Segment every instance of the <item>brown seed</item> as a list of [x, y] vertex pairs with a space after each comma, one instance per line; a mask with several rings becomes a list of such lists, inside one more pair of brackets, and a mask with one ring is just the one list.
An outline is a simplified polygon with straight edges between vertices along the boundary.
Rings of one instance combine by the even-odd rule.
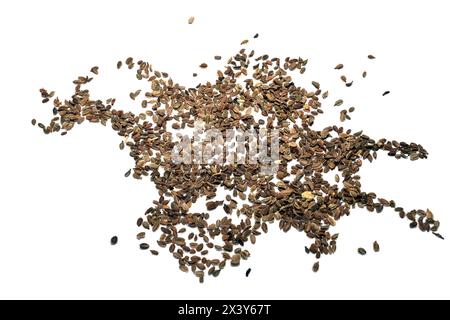
[[205, 63], [201, 63], [199, 66], [199, 67], [204, 69], [208, 67], [209, 66]]
[[231, 265], [234, 266], [238, 266], [240, 263], [241, 256], [238, 254], [234, 254], [231, 258]]
[[248, 268], [245, 274], [247, 278], [249, 276], [251, 272], [251, 268]]
[[119, 149], [122, 150], [124, 149], [125, 145], [123, 141], [119, 144]]
[[125, 177], [129, 177], [131, 173], [131, 169], [129, 169], [124, 175]]
[[341, 99], [339, 99], [335, 101], [334, 106], [341, 106], [342, 105], [344, 101]]
[[122, 65], [122, 61], [118, 61], [117, 64], [117, 69], [120, 69]]
[[367, 74], [367, 73], [365, 70], [362, 74], [362, 77], [365, 78], [366, 78]]
[[136, 235], [137, 240], [140, 240], [145, 238], [145, 232], [141, 232]]
[[141, 243], [139, 246], [141, 250], [146, 250], [150, 248], [149, 244], [145, 243]]
[[98, 75], [98, 73], [99, 67], [97, 66], [95, 66], [91, 68], [90, 71], [96, 75]]
[[195, 17], [191, 16], [190, 18], [189, 16], [188, 23], [189, 24], [193, 24], [193, 23], [195, 19]]
[[378, 252], [380, 251], [380, 247], [377, 241], [374, 241], [373, 246], [373, 248], [374, 252]]
[[374, 56], [370, 54], [368, 55], [368, 59], [375, 59], [375, 56]]
[[338, 176], [336, 173], [335, 177], [335, 181], [337, 184], [340, 180], [339, 174]]
[[31, 123], [34, 127], [35, 126], [37, 121], [35, 120], [37, 119], [32, 119]]
[[313, 272], [318, 272], [319, 270], [320, 265], [318, 261], [314, 263], [313, 266]]
[[157, 255], [160, 253], [158, 251], [154, 250], [150, 250], [151, 254], [153, 255]]
[[347, 83], [347, 79], [345, 75], [343, 75], [339, 78], [345, 83]]
[[334, 69], [339, 70], [343, 68], [345, 66], [343, 64], [339, 64], [337, 65], [336, 65]]
[[366, 255], [367, 252], [366, 251], [364, 248], [358, 248], [358, 253], [361, 255]]

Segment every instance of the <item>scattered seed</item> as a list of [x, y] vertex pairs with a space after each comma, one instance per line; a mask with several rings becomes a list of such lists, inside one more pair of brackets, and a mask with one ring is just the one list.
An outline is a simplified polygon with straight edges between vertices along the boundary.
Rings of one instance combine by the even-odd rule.
[[251, 272], [251, 268], [248, 268], [245, 274], [247, 278], [249, 276]]
[[343, 64], [339, 64], [337, 65], [336, 65], [334, 69], [339, 70], [343, 68], [345, 66]]
[[313, 272], [318, 272], [319, 270], [320, 265], [319, 262], [315, 262], [313, 265]]
[[193, 24], [193, 23], [195, 19], [195, 17], [191, 16], [190, 18], [189, 16], [188, 23], [189, 24]]
[[209, 66], [205, 63], [203, 63], [199, 65], [199, 67], [205, 69], [203, 68], [207, 68]]
[[385, 91], [383, 94], [383, 96], [385, 96], [389, 94], [391, 92], [389, 91]]
[[99, 67], [97, 66], [95, 66], [91, 68], [90, 71], [96, 75], [98, 75], [98, 73]]
[[141, 250], [146, 250], [150, 248], [149, 244], [145, 243], [141, 243], [139, 246]]
[[367, 252], [366, 251], [364, 248], [358, 248], [358, 253], [361, 255], [366, 255]]
[[370, 54], [369, 56], [368, 54], [368, 59], [375, 59], [375, 56], [374, 56]]
[[376, 240], [373, 244], [373, 248], [374, 252], [378, 252], [380, 251], [380, 247], [377, 241]]

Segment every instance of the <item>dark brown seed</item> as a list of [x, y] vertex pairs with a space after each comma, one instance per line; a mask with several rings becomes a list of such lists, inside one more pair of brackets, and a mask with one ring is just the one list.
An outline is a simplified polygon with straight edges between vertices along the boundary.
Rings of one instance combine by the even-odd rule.
[[358, 248], [358, 253], [361, 255], [366, 255], [367, 252], [366, 251], [364, 248]]
[[146, 250], [150, 248], [149, 244], [145, 243], [141, 243], [139, 246], [141, 250]]
[[334, 69], [339, 70], [343, 68], [345, 66], [343, 64], [339, 64], [337, 65], [336, 65]]
[[334, 106], [341, 106], [342, 105], [344, 101], [341, 99], [335, 101]]
[[32, 119], [31, 123], [34, 127], [35, 126], [37, 121], [35, 120], [37, 119]]
[[345, 75], [343, 75], [339, 78], [345, 83], [347, 83], [347, 79]]
[[145, 232], [141, 232], [136, 235], [137, 240], [140, 240], [145, 238]]
[[315, 262], [317, 263], [314, 263], [312, 270], [313, 268], [313, 272], [318, 272], [320, 266], [319, 262]]
[[110, 240], [111, 245], [116, 245], [118, 242], [118, 238], [117, 236], [113, 236]]
[[312, 85], [317, 89], [319, 89], [320, 88], [320, 84], [318, 82], [314, 81], [312, 81]]
[[245, 274], [247, 278], [249, 276], [251, 272], [251, 268], [248, 268]]
[[345, 84], [347, 88], [348, 87], [351, 87], [353, 83], [353, 81], [350, 82]]
[[255, 39], [259, 37], [259, 34], [257, 32], [253, 37], [254, 39], [255, 37]]
[[124, 175], [125, 177], [129, 177], [131, 173], [131, 169], [129, 169]]
[[389, 91], [385, 91], [383, 94], [383, 96], [385, 96], [389, 94], [391, 92]]
[[98, 73], [99, 67], [97, 66], [95, 66], [91, 68], [90, 71], [96, 75], [98, 75]]
[[368, 59], [375, 59], [375, 56], [374, 56], [370, 54], [368, 55]]
[[157, 255], [160, 253], [158, 251], [154, 250], [150, 250], [151, 254], [153, 255]]
[[120, 69], [122, 65], [122, 61], [118, 61], [117, 64], [117, 69]]
[[217, 60], [221, 60], [221, 56], [217, 55], [213, 57], [215, 58], [213, 59]]
[[193, 73], [193, 77], [197, 77], [197, 73]]
[[122, 150], [124, 149], [125, 145], [123, 141], [119, 144], [119, 149]]
[[367, 73], [365, 70], [362, 74], [362, 77], [365, 78], [366, 78], [367, 74]]
[[203, 69], [208, 67], [209, 66], [205, 63], [201, 63], [199, 66], [200, 68], [204, 68]]
[[373, 244], [373, 246], [374, 252], [378, 252], [380, 251], [380, 247], [377, 241], [376, 240]]

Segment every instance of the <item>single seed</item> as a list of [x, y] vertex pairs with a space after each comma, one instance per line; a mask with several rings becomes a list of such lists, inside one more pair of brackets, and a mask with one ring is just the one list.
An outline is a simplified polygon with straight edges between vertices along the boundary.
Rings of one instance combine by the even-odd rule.
[[319, 262], [317, 262], [313, 264], [313, 269], [312, 267], [313, 271], [314, 272], [318, 272], [319, 270], [320, 265]]
[[208, 67], [209, 66], [205, 63], [201, 63], [199, 66], [200, 68], [204, 68], [203, 69]]
[[116, 245], [118, 242], [118, 238], [117, 236], [113, 236], [110, 240], [111, 245]]
[[366, 255], [367, 252], [366, 251], [364, 248], [358, 248], [358, 253], [361, 255]]
[[190, 18], [189, 16], [188, 23], [189, 24], [193, 24], [193, 23], [195, 19], [195, 17], [191, 16]]
[[337, 65], [336, 65], [334, 69], [339, 70], [343, 68], [345, 66], [343, 64], [339, 64]]
[[251, 268], [248, 268], [245, 274], [247, 278], [249, 276], [251, 272]]
[[383, 94], [383, 96], [385, 96], [389, 94], [391, 92], [389, 91], [385, 91]]
[[91, 68], [90, 71], [96, 75], [98, 75], [98, 73], [99, 67], [97, 66], [95, 66]]
[[375, 252], [379, 252], [380, 251], [380, 247], [377, 241], [374, 241], [373, 246], [373, 248]]
[[375, 56], [374, 56], [370, 54], [368, 55], [368, 59], [375, 59]]

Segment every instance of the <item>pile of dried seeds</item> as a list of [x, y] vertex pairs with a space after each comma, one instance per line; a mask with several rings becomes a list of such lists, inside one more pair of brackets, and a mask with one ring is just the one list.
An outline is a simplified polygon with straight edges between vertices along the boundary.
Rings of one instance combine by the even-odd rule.
[[[410, 227], [438, 235], [439, 221], [435, 220], [430, 210], [405, 210], [393, 201], [380, 198], [373, 192], [363, 191], [358, 172], [364, 161], [372, 162], [380, 151], [394, 158], [415, 160], [427, 158], [427, 152], [420, 144], [392, 141], [385, 139], [374, 140], [361, 132], [353, 132], [334, 125], [317, 131], [312, 128], [315, 117], [323, 113], [322, 104], [329, 92], [322, 92], [319, 82], [313, 82], [313, 90], [297, 86], [290, 75], [305, 72], [307, 61], [301, 58], [272, 58], [267, 55], [255, 56], [255, 52], [243, 49], [229, 59], [223, 70], [218, 70], [216, 79], [193, 88], [187, 88], [173, 81], [167, 73], [155, 70], [149, 63], [131, 58], [117, 62], [117, 69], [125, 65], [136, 73], [136, 78], [147, 83], [149, 88], [146, 92], [137, 91], [130, 93], [131, 99], [139, 101], [144, 111], [138, 114], [114, 108], [116, 99], [96, 100], [84, 86], [94, 79], [90, 76], [81, 76], [74, 81], [75, 89], [71, 99], [62, 100], [53, 93], [41, 88], [42, 103], [52, 102], [54, 116], [48, 125], [37, 123], [46, 134], [59, 132], [63, 135], [85, 121], [111, 126], [123, 140], [120, 144], [120, 149], [128, 148], [129, 154], [134, 160], [134, 168], [124, 174], [136, 179], [149, 178], [157, 188], [159, 197], [136, 223], [145, 230], [137, 235], [139, 242], [145, 238], [147, 229], [160, 234], [156, 245], [168, 249], [184, 272], [192, 271], [202, 282], [206, 274], [218, 276], [227, 263], [237, 266], [251, 255], [245, 248], [247, 242], [256, 243], [256, 237], [268, 231], [268, 224], [277, 223], [284, 232], [294, 229], [305, 233], [312, 243], [305, 250], [318, 257], [335, 253], [338, 236], [330, 231], [343, 216], [349, 215], [352, 208], [358, 207], [379, 213], [386, 207], [394, 208], [401, 218], [408, 218]], [[259, 130], [263, 128], [279, 130], [279, 170], [273, 175], [262, 174], [258, 164], [175, 164], [171, 152], [175, 144], [177, 131], [193, 127], [200, 119], [207, 128], [215, 128], [223, 132], [227, 129]], [[205, 212], [193, 212], [192, 205], [202, 198], [207, 200]], [[215, 200], [217, 191], [222, 188], [231, 193], [224, 199]], [[143, 241], [138, 247], [157, 255], [158, 251]], [[223, 210], [222, 219], [212, 219], [207, 211]], [[335, 183], [325, 179], [324, 173], [335, 172]], [[345, 109], [340, 115], [341, 121], [350, 119]], [[97, 66], [90, 70], [95, 76], [100, 72]], [[312, 270], [318, 271], [320, 263], [316, 262]], [[336, 107], [344, 102], [340, 99], [335, 102]], [[205, 63], [201, 63], [201, 70], [209, 66]], [[239, 205], [239, 200], [246, 200], [247, 204]], [[340, 70], [344, 65], [338, 64], [335, 69]], [[362, 247], [358, 252], [365, 255]]]

